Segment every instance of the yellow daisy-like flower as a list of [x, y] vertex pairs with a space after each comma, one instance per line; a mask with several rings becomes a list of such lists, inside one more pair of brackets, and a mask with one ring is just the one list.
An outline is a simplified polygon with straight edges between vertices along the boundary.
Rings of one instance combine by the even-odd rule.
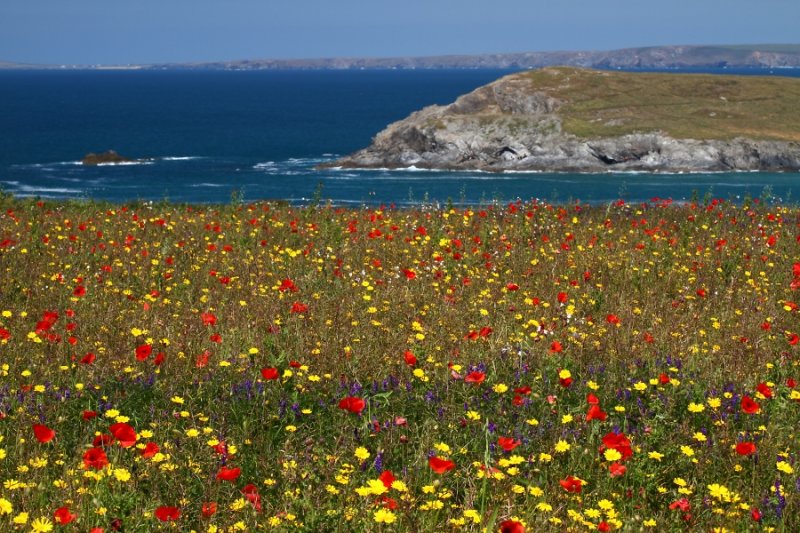
[[0, 498], [0, 515], [7, 515], [13, 513], [13, 507], [10, 501], [4, 498]]
[[387, 509], [380, 509], [375, 511], [373, 515], [373, 519], [378, 523], [383, 523], [390, 524], [395, 522], [397, 518], [395, 514], [391, 511]]
[[660, 461], [664, 456], [664, 455], [660, 453], [655, 451], [652, 451], [648, 453], [648, 457], [655, 460]]
[[364, 461], [369, 458], [371, 454], [370, 453], [365, 447], [358, 447], [354, 452], [355, 457], [360, 461]]
[[699, 413], [704, 411], [706, 407], [702, 404], [691, 402], [688, 406], [688, 411], [694, 413]]
[[48, 518], [44, 517], [40, 517], [35, 520], [31, 523], [31, 531], [35, 533], [47, 533], [53, 530], [53, 524]]
[[620, 460], [622, 458], [622, 454], [618, 450], [611, 448], [605, 450], [603, 454], [605, 459], [612, 462]]
[[781, 472], [788, 474], [792, 474], [794, 473], [794, 469], [793, 468], [788, 462], [784, 461], [780, 461], [776, 463], [776, 468]]
[[563, 440], [559, 440], [556, 444], [554, 449], [556, 453], [563, 453], [567, 451], [571, 448], [571, 445], [567, 442]]

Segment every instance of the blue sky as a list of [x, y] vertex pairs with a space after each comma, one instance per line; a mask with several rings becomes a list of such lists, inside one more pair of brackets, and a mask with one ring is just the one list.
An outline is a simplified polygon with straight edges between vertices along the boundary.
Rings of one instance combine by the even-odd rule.
[[0, 60], [39, 63], [115, 64], [202, 61], [266, 58], [306, 58], [348, 56], [407, 56], [561, 50], [604, 50], [627, 47], [672, 44], [800, 43], [800, 2], [793, 0], [545, 0], [101, 0], [0, 0]]

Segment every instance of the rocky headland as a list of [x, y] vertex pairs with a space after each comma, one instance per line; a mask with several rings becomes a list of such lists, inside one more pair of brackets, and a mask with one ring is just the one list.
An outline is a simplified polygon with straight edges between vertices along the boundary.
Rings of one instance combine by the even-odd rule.
[[615, 72], [568, 67], [555, 67], [509, 75], [459, 98], [451, 105], [426, 107], [378, 133], [369, 147], [327, 165], [351, 168], [416, 168], [498, 171], [567, 171], [590, 172], [627, 171], [673, 172], [728, 171], [800, 171], [800, 78]]

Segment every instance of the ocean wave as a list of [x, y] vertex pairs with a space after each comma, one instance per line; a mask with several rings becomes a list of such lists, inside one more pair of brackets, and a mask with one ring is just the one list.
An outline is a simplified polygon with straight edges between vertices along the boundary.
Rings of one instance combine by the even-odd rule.
[[195, 183], [188, 185], [190, 188], [209, 187], [214, 188], [218, 188], [227, 186], [226, 184], [212, 183], [205, 182], [201, 183]]
[[16, 183], [14, 193], [26, 193], [34, 195], [42, 193], [61, 194], [82, 194], [85, 192], [81, 189], [61, 187], [54, 187], [36, 186], [21, 184], [18, 182], [5, 182], [8, 183]]
[[109, 162], [99, 163], [95, 166], [101, 167], [105, 167], [130, 166], [138, 166], [151, 165], [155, 162], [147, 160], [141, 161], [135, 161], [113, 162]]
[[202, 159], [202, 157], [198, 156], [167, 156], [169, 157], [164, 157], [160, 158], [161, 160], [166, 161], [187, 161], [191, 160]]

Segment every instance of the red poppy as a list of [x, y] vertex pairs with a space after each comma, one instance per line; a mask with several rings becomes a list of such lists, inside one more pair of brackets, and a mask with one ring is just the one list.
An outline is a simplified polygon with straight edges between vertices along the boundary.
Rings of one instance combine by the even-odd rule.
[[80, 359], [80, 363], [83, 364], [92, 364], [96, 359], [96, 355], [90, 352], [91, 353], [87, 353], [84, 357]]
[[568, 295], [564, 292], [559, 292], [557, 296], [557, 298], [558, 302], [563, 304], [564, 303], [568, 300]]
[[519, 387], [514, 389], [515, 394], [525, 395], [529, 395], [532, 391], [531, 387], [529, 386], [522, 386], [524, 387]]
[[591, 405], [599, 405], [599, 398], [595, 395], [592, 393], [588, 393], [586, 399], [588, 404]]
[[70, 513], [69, 509], [66, 505], [57, 509], [54, 513], [54, 518], [56, 522], [61, 525], [65, 525], [75, 520], [77, 515]]
[[757, 522], [761, 522], [762, 514], [758, 508], [753, 508], [751, 511], [751, 519]]
[[416, 365], [417, 361], [417, 359], [413, 352], [406, 350], [404, 353], [404, 360], [407, 365], [412, 366]]
[[622, 456], [622, 461], [632, 456], [633, 452], [632, 452], [630, 440], [622, 433], [608, 432], [602, 439], [602, 445], [600, 449], [601, 454], [606, 449], [613, 449], [619, 452]]
[[163, 352], [159, 352], [156, 356], [153, 361], [154, 365], [159, 366], [164, 362], [166, 356]]
[[42, 424], [35, 424], [32, 426], [35, 438], [41, 443], [46, 443], [51, 441], [55, 436], [55, 431], [47, 426]]
[[339, 408], [350, 412], [356, 414], [360, 415], [363, 410], [366, 406], [366, 402], [362, 398], [352, 397], [347, 397], [341, 400], [338, 405]]
[[614, 462], [609, 465], [609, 472], [611, 477], [618, 477], [624, 475], [627, 469], [624, 465], [618, 462]]
[[201, 509], [201, 513], [204, 518], [209, 518], [214, 515], [217, 511], [218, 506], [216, 502], [203, 502]]
[[157, 454], [160, 450], [160, 447], [154, 442], [148, 442], [145, 446], [140, 452], [143, 458], [151, 458]]
[[760, 410], [760, 405], [756, 402], [749, 396], [746, 395], [742, 397], [741, 404], [742, 411], [748, 414], [757, 414]]
[[668, 375], [664, 373], [661, 373], [658, 378], [660, 384], [664, 385], [670, 382], [670, 379]]
[[740, 442], [737, 444], [735, 449], [737, 454], [745, 456], [754, 454], [758, 450], [753, 442], [744, 441], [746, 442]]
[[793, 346], [798, 344], [799, 341], [800, 343], [800, 336], [797, 335], [799, 334], [793, 333], [788, 337], [788, 343]]
[[756, 390], [766, 398], [768, 399], [773, 397], [773, 391], [766, 383], [762, 382], [757, 385]]
[[786, 382], [786, 386], [791, 389], [795, 388], [797, 385], [797, 383], [795, 379], [790, 377], [791, 378], [787, 378]]
[[407, 279], [411, 280], [416, 278], [416, 274], [414, 270], [409, 269], [405, 269], [404, 268], [403, 273]]
[[152, 351], [152, 347], [148, 344], [144, 344], [137, 347], [135, 351], [135, 356], [138, 361], [143, 361], [147, 359], [151, 355]]
[[133, 427], [126, 423], [116, 423], [111, 425], [109, 429], [111, 433], [117, 440], [123, 448], [133, 446], [136, 442], [138, 437]]
[[292, 292], [296, 292], [299, 290], [291, 279], [283, 279], [278, 289], [280, 292], [284, 292], [288, 291]]
[[602, 532], [603, 533], [610, 531], [610, 527], [609, 523], [605, 521], [601, 521], [597, 526], [598, 531]]
[[441, 458], [437, 456], [434, 456], [429, 458], [428, 462], [431, 469], [434, 473], [439, 474], [443, 474], [451, 470], [455, 467], [455, 463], [449, 460]]
[[308, 307], [307, 305], [300, 302], [294, 302], [291, 308], [290, 312], [293, 313], [300, 314], [304, 313], [308, 311]]
[[610, 324], [615, 326], [620, 325], [620, 320], [617, 315], [613, 314], [608, 314], [606, 317], [606, 322]]
[[509, 283], [506, 285], [506, 289], [509, 291], [516, 291], [519, 289], [519, 285], [518, 285], [515, 283]]
[[202, 368], [208, 365], [211, 353], [207, 350], [201, 354], [197, 356], [195, 364], [195, 368]]
[[690, 510], [691, 506], [690, 502], [686, 498], [682, 498], [675, 501], [670, 504], [669, 507], [670, 510], [680, 509], [682, 512], [686, 512]]
[[513, 450], [522, 443], [518, 440], [517, 440], [512, 437], [499, 437], [497, 443], [504, 451], [509, 452]]
[[596, 403], [590, 406], [585, 419], [588, 422], [592, 420], [596, 420], [605, 421], [607, 417], [607, 413], [603, 411]]
[[525, 529], [521, 522], [513, 520], [506, 520], [500, 523], [500, 529], [501, 533], [525, 533]]
[[565, 378], [559, 378], [559, 382], [562, 387], [568, 387], [573, 383], [573, 379], [572, 377], [569, 377]]
[[482, 327], [478, 333], [479, 337], [486, 338], [493, 333], [493, 329], [490, 327]]
[[474, 383], [478, 384], [482, 383], [485, 379], [485, 373], [478, 371], [473, 371], [465, 376], [464, 381], [468, 383]]
[[92, 468], [100, 470], [110, 463], [104, 450], [99, 447], [93, 447], [85, 452], [83, 456], [84, 468]]
[[269, 368], [261, 368], [261, 374], [265, 380], [274, 380], [279, 378], [279, 372], [277, 368], [267, 367]]
[[73, 295], [77, 297], [82, 297], [86, 294], [86, 290], [84, 286], [80, 285], [79, 285], [74, 288]]
[[201, 318], [203, 325], [208, 326], [212, 326], [216, 324], [217, 320], [216, 316], [213, 313], [207, 312], [201, 314]]
[[216, 480], [227, 481], [234, 481], [240, 476], [241, 470], [239, 467], [230, 468], [222, 466], [218, 472], [216, 476]]
[[378, 478], [383, 484], [387, 489], [391, 488], [392, 483], [396, 480], [395, 476], [393, 474], [390, 470], [384, 470]]
[[98, 434], [93, 440], [92, 445], [96, 447], [105, 447], [114, 443], [114, 439], [113, 435], [107, 434]]
[[553, 341], [551, 344], [549, 351], [552, 353], [558, 353], [562, 352], [563, 348], [561, 343], [558, 341]]
[[566, 478], [559, 481], [560, 484], [565, 491], [572, 493], [581, 493], [583, 481], [570, 475]]
[[94, 411], [88, 410], [86, 410], [82, 412], [82, 420], [87, 421], [97, 417], [97, 413]]
[[262, 509], [261, 501], [261, 497], [256, 486], [251, 483], [244, 486], [241, 492], [247, 500], [253, 507], [256, 511], [260, 512]]
[[156, 517], [159, 520], [163, 522], [172, 521], [177, 521], [181, 514], [179, 508], [170, 506], [161, 506], [156, 509], [154, 513]]

